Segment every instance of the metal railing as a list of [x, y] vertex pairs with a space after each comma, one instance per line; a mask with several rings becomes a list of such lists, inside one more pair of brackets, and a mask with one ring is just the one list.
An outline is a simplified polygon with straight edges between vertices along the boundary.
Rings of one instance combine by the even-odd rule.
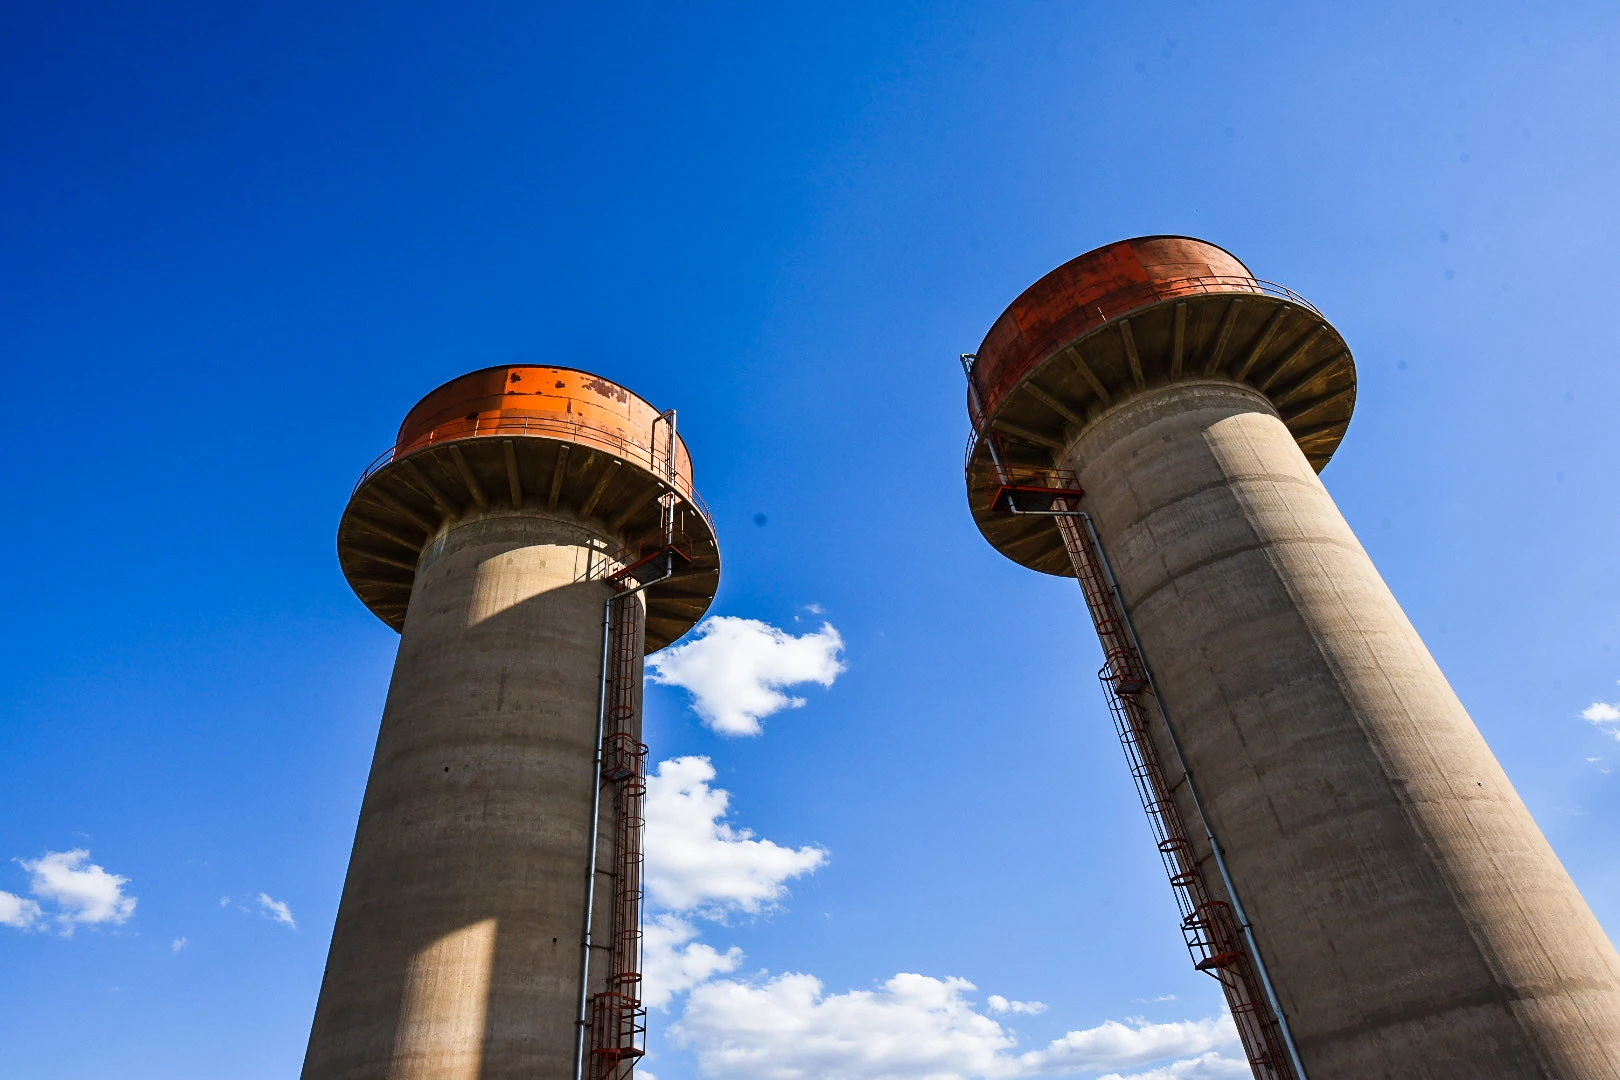
[[[1253, 294], [1282, 299], [1321, 317], [1321, 311], [1304, 297], [1280, 284], [1262, 279], [1238, 276], [1195, 276], [1160, 282], [1140, 282], [1083, 307], [1088, 318], [1074, 337], [1082, 336], [1107, 323], [1159, 302], [1203, 294]], [[996, 386], [988, 390], [977, 383], [977, 357], [971, 355], [966, 373], [977, 391], [978, 398], [994, 408], [1012, 387], [1046, 356], [1038, 356], [1018, 368], [1003, 372]], [[972, 425], [964, 458], [964, 467], [970, 464], [979, 443], [986, 418], [970, 405], [970, 418]]]
[[672, 554], [680, 565], [693, 562], [696, 556], [697, 540], [677, 521], [667, 534], [654, 541], [612, 549], [605, 547], [590, 547], [586, 566], [575, 575], [574, 583], [605, 580], [620, 588], [626, 583], [639, 584], [649, 575], [661, 572], [655, 564], [661, 555]]
[[713, 516], [693, 486], [690, 477], [682, 475], [670, 462], [668, 453], [653, 442], [644, 443], [596, 425], [558, 418], [517, 415], [502, 415], [455, 420], [437, 426], [403, 447], [392, 446], [382, 452], [368, 465], [354, 485], [354, 492], [380, 470], [414, 452], [429, 446], [471, 438], [508, 434], [553, 436], [587, 446], [596, 445], [638, 465], [643, 465], [667, 483], [714, 528]]
[[973, 510], [995, 510], [1015, 514], [1051, 514], [1050, 504], [1056, 499], [1078, 498], [1083, 492], [1078, 476], [1074, 471], [1046, 466], [1011, 465], [1003, 461], [996, 461], [992, 476], [977, 490], [970, 493]]

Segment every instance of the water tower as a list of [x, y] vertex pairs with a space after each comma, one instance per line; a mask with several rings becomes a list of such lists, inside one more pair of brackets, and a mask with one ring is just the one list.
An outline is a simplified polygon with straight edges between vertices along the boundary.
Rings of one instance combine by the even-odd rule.
[[642, 834], [646, 747], [639, 742], [642, 656], [675, 640], [703, 616], [718, 585], [719, 558], [713, 526], [693, 487], [691, 462], [672, 412], [661, 412], [625, 388], [586, 372], [561, 367], [511, 366], [474, 371], [435, 390], [408, 412], [394, 445], [363, 474], [342, 517], [337, 546], [344, 573], [360, 599], [401, 637], [302, 1075], [307, 1080], [495, 1080], [627, 1077], [642, 1053], [645, 1024], [640, 992]]
[[1031, 286], [996, 320], [976, 355], [964, 356], [974, 431], [966, 467], [970, 506], [981, 533], [1006, 556], [1038, 572], [1077, 577], [1104, 649], [1103, 688], [1181, 911], [1182, 931], [1197, 966], [1221, 981], [1255, 1076], [1268, 1080], [1403, 1078], [1613, 1080], [1620, 1075], [1620, 959], [1317, 475], [1342, 440], [1356, 396], [1356, 370], [1342, 337], [1308, 301], [1257, 277], [1227, 251], [1193, 238], [1157, 236], [1114, 243], [1070, 261]]

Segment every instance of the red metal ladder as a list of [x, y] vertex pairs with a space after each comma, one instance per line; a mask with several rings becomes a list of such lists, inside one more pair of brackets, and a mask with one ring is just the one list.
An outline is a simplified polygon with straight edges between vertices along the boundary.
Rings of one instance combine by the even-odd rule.
[[[615, 601], [606, 691], [606, 722], [603, 746], [603, 782], [613, 787], [611, 930], [606, 988], [592, 997], [589, 1075], [593, 1080], [630, 1080], [637, 1061], [645, 1054], [646, 1010], [641, 1001], [643, 879], [647, 746], [636, 739], [637, 689], [642, 660], [641, 605], [629, 595]], [[621, 572], [614, 583], [622, 588], [633, 579]]]

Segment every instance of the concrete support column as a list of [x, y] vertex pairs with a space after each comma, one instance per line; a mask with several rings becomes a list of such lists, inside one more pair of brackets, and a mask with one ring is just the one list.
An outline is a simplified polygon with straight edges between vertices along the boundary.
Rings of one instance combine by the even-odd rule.
[[[487, 513], [450, 523], [429, 541], [418, 566], [302, 1076], [307, 1080], [558, 1080], [572, 1076], [579, 961], [600, 679], [603, 607], [612, 590], [602, 581], [580, 582], [592, 543], [619, 546], [568, 516], [526, 512]], [[598, 935], [606, 938], [607, 889], [598, 889]]]
[[1612, 1080], [1620, 1075], [1620, 960], [1448, 684], [1267, 398], [1236, 382], [1169, 385], [1132, 399], [1091, 423], [1060, 457], [1076, 471], [1129, 610], [1258, 936], [1311, 1080], [1395, 1078]]

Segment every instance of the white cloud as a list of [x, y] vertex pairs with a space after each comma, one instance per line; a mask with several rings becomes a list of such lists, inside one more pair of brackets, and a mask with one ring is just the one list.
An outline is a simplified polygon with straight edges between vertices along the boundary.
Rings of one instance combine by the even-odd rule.
[[1135, 1073], [1125, 1076], [1114, 1073], [1099, 1077], [1096, 1080], [1251, 1080], [1253, 1073], [1245, 1061], [1224, 1056], [1218, 1053], [1211, 1052], [1192, 1059], [1180, 1060], [1144, 1073]]
[[[130, 879], [107, 872], [102, 866], [88, 863], [90, 853], [86, 848], [60, 852], [49, 852], [38, 859], [15, 861], [31, 875], [30, 890], [34, 897], [53, 904], [56, 910], [50, 916], [61, 928], [64, 936], [70, 936], [77, 925], [122, 924], [133, 915], [138, 898], [125, 895], [123, 889]], [[40, 915], [40, 905], [29, 901], [22, 902], [30, 905], [36, 916]]]
[[897, 974], [877, 990], [825, 996], [821, 982], [808, 974], [784, 974], [757, 985], [722, 979], [693, 989], [682, 1018], [670, 1031], [676, 1042], [693, 1050], [703, 1074], [716, 1080], [865, 1080], [912, 1078], [935, 1080], [1008, 1075], [1014, 1039], [997, 1022], [976, 1012], [962, 995], [973, 987], [961, 978], [940, 980], [913, 974]]
[[1050, 1043], [1045, 1049], [1025, 1054], [1020, 1060], [1032, 1072], [1065, 1072], [1146, 1065], [1168, 1058], [1202, 1054], [1237, 1044], [1236, 1031], [1229, 1017], [1223, 1015], [1204, 1020], [1152, 1024], [1137, 1018], [1126, 1024], [1110, 1020], [1094, 1028], [1070, 1032]]
[[171, 952], [177, 953], [187, 946], [188, 942], [186, 937], [182, 936], [171, 941]]
[[[1620, 706], [1606, 702], [1599, 701], [1593, 703], [1581, 712], [1581, 716], [1614, 738], [1620, 741]], [[1608, 728], [1604, 725], [1616, 725]]]
[[39, 923], [42, 917], [42, 910], [37, 902], [0, 890], [0, 925], [21, 929], [31, 929]]
[[1017, 1054], [1015, 1036], [967, 999], [973, 984], [958, 978], [938, 979], [916, 974], [897, 974], [877, 990], [826, 995], [820, 981], [808, 974], [783, 974], [762, 982], [712, 981], [692, 989], [683, 1016], [670, 1032], [676, 1042], [692, 1050], [704, 1075], [716, 1080], [997, 1080], [1132, 1068], [1178, 1058], [1151, 1072], [1127, 1079], [1115, 1072], [1110, 1080], [1221, 1080], [1246, 1074], [1246, 1066], [1211, 1051], [1237, 1044], [1229, 1017], [1164, 1024], [1108, 1022], [1088, 1030], [1070, 1032], [1041, 1050]]
[[723, 917], [728, 910], [756, 913], [785, 895], [787, 880], [815, 870], [826, 861], [827, 851], [813, 845], [795, 849], [754, 837], [752, 832], [726, 823], [730, 793], [710, 786], [717, 773], [707, 757], [688, 756], [662, 761], [649, 781], [647, 799], [646, 876], [650, 903], [670, 912], [694, 912], [711, 917]]
[[663, 760], [649, 779], [647, 802], [646, 878], [651, 916], [644, 926], [643, 999], [649, 1007], [666, 1009], [673, 998], [720, 975], [737, 970], [744, 953], [734, 946], [723, 951], [697, 940], [699, 932], [687, 916], [721, 920], [734, 913], [758, 914], [769, 909], [786, 894], [786, 881], [822, 866], [828, 855], [819, 847], [790, 848], [755, 837], [751, 831], [728, 823], [730, 792], [711, 786], [717, 772], [708, 758], [694, 756]]
[[288, 905], [284, 902], [273, 899], [266, 893], [260, 892], [257, 897], [260, 911], [265, 917], [296, 930], [296, 923]]
[[649, 1008], [666, 1009], [672, 998], [719, 975], [735, 971], [743, 959], [742, 951], [734, 946], [723, 953], [706, 944], [696, 941], [698, 930], [692, 924], [670, 913], [649, 919], [644, 928], [642, 1001]]
[[1138, 1018], [1068, 1033], [1041, 1048], [1022, 1052], [1006, 1021], [1043, 1013], [1046, 1004], [989, 994], [981, 1008], [972, 998], [973, 985], [962, 979], [900, 973], [876, 989], [829, 995], [815, 976], [796, 973], [736, 979], [744, 957], [740, 948], [719, 949], [700, 941], [697, 920], [766, 912], [785, 894], [788, 881], [822, 866], [828, 854], [814, 845], [794, 849], [763, 839], [729, 821], [731, 795], [715, 785], [716, 771], [708, 757], [688, 756], [663, 761], [649, 779], [646, 876], [651, 914], [645, 926], [643, 1000], [649, 1007], [667, 1010], [684, 993], [684, 1009], [669, 1030], [673, 1042], [690, 1049], [707, 1080], [1017, 1080], [1112, 1071], [1104, 1080], [1232, 1080], [1247, 1075], [1247, 1066], [1216, 1051], [1237, 1044], [1229, 1017], [1154, 1025]]
[[691, 640], [664, 650], [648, 659], [649, 678], [656, 683], [684, 688], [694, 696], [692, 706], [708, 727], [722, 734], [736, 736], [761, 734], [761, 719], [784, 709], [801, 707], [806, 700], [783, 693], [785, 688], [812, 682], [829, 688], [842, 671], [843, 640], [835, 628], [825, 622], [818, 631], [796, 636], [761, 621], [718, 615], [701, 622]]
[[1013, 1014], [1036, 1015], [1046, 1011], [1047, 1005], [1041, 1002], [1027, 1002], [1010, 1000], [1000, 995], [992, 994], [985, 1000], [990, 1011], [995, 1014]]

